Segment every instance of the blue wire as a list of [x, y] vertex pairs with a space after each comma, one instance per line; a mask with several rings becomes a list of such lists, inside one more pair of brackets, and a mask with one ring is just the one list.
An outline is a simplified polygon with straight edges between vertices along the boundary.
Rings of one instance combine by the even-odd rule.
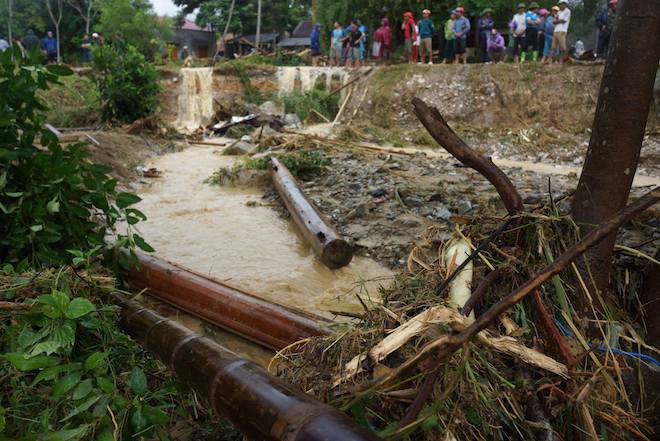
[[[611, 351], [613, 354], [622, 355], [644, 360], [654, 364], [660, 367], [660, 361], [648, 355], [640, 353], [634, 352], [629, 352], [621, 350], [616, 348], [612, 348]], [[575, 335], [568, 329], [558, 320], [555, 320], [556, 324], [562, 331], [567, 337], [575, 338]], [[595, 349], [596, 351], [603, 352], [609, 352], [610, 349], [600, 346]], [[588, 347], [593, 347], [593, 343], [588, 343]]]

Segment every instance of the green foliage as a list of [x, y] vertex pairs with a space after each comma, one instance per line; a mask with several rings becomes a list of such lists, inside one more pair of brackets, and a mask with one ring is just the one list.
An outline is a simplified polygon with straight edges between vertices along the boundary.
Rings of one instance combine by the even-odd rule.
[[99, 103], [100, 99], [98, 89], [95, 83], [90, 77], [75, 75], [59, 79], [61, 84], [54, 84], [47, 90], [40, 91], [38, 95], [49, 107], [46, 113], [47, 122], [57, 127], [80, 127], [96, 125], [100, 121]]
[[[303, 151], [299, 151], [280, 153], [275, 153], [271, 156], [276, 157], [284, 165], [285, 165], [294, 176], [304, 178], [318, 173], [331, 162], [322, 151], [315, 150], [307, 150]], [[214, 185], [234, 185], [238, 179], [239, 175], [242, 170], [266, 170], [268, 167], [269, 157], [255, 158], [247, 158], [240, 162], [235, 163], [231, 168], [224, 167], [217, 170], [204, 182]]]
[[307, 64], [308, 59], [293, 53], [277, 49], [274, 53], [270, 55], [252, 54], [249, 56], [227, 62], [233, 65], [262, 66], [298, 66]]
[[[311, 18], [311, 2], [307, 0], [275, 0], [263, 2], [262, 19], [262, 32], [283, 31], [293, 31], [300, 20]], [[222, 32], [226, 25], [232, 0], [175, 0], [175, 4], [185, 7], [184, 12], [189, 14], [198, 8], [197, 23], [203, 25], [211, 24]], [[240, 34], [254, 34], [256, 30], [257, 14], [256, 1], [243, 1], [237, 0], [228, 32]]]
[[99, 24], [94, 28], [108, 36], [114, 36], [116, 32], [121, 32], [127, 43], [134, 46], [149, 59], [153, 59], [163, 42], [167, 40], [171, 34], [172, 21], [168, 19], [162, 19], [154, 12], [152, 4], [147, 0], [105, 0], [102, 4]]
[[154, 66], [146, 60], [144, 56], [133, 47], [129, 45], [125, 53], [119, 54], [113, 47], [105, 45], [94, 50], [94, 64], [99, 74], [97, 81], [102, 103], [102, 118], [106, 121], [128, 123], [150, 115], [156, 110], [158, 105], [157, 96], [160, 90], [158, 73]]
[[339, 98], [339, 94], [331, 95], [329, 91], [323, 90], [316, 89], [306, 92], [294, 92], [282, 95], [281, 99], [284, 104], [286, 113], [295, 113], [304, 121], [311, 120], [317, 122], [321, 122], [322, 118], [313, 112], [312, 109], [331, 120], [333, 120], [338, 110]]
[[[35, 273], [17, 273], [8, 265], [0, 271], [0, 300], [11, 300], [14, 304], [27, 306], [26, 310], [19, 312], [0, 311], [0, 395], [0, 438], [27, 440], [107, 440], [168, 439], [167, 428], [173, 420], [190, 419], [187, 413], [193, 402], [187, 389], [170, 379], [165, 367], [151, 358], [118, 327], [119, 308], [105, 304], [104, 299], [114, 287], [114, 280], [105, 276], [99, 268], [83, 267], [78, 277], [71, 268]], [[223, 427], [236, 440], [236, 431]], [[198, 408], [203, 418], [214, 418]], [[214, 431], [209, 427], [204, 431], [212, 436]]]
[[[78, 143], [63, 148], [54, 134], [43, 128], [45, 107], [38, 97], [38, 93], [48, 88], [49, 84], [58, 83], [58, 77], [73, 74], [67, 67], [55, 65], [45, 67], [26, 65], [17, 50], [13, 58], [10, 50], [0, 55], [0, 262], [26, 262], [39, 266], [68, 261], [69, 249], [89, 250], [103, 247], [106, 231], [125, 218], [131, 226], [146, 217], [123, 202], [129, 197], [116, 190], [117, 181], [108, 176], [109, 168], [91, 163], [84, 144]], [[138, 245], [144, 242], [138, 235], [133, 235], [129, 228], [128, 236], [121, 236], [117, 245]], [[132, 203], [139, 199], [130, 194]]]

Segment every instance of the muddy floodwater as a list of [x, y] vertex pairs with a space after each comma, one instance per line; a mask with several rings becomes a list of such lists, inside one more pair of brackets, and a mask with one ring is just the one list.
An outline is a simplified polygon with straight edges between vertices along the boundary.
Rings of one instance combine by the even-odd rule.
[[321, 264], [294, 229], [293, 223], [283, 218], [272, 208], [262, 203], [262, 192], [256, 188], [237, 188], [210, 185], [203, 182], [218, 168], [231, 166], [236, 159], [220, 155], [217, 147], [190, 147], [183, 151], [156, 158], [151, 164], [163, 172], [163, 177], [146, 181], [138, 191], [143, 200], [138, 207], [148, 216], [148, 221], [140, 224], [139, 230], [156, 250], [156, 255], [215, 279], [245, 289], [271, 301], [328, 317], [335, 317], [334, 311], [360, 313], [363, 309], [357, 295], [367, 303], [378, 301], [378, 286], [389, 282], [392, 272], [369, 258], [356, 257], [349, 266], [337, 271], [331, 271]]

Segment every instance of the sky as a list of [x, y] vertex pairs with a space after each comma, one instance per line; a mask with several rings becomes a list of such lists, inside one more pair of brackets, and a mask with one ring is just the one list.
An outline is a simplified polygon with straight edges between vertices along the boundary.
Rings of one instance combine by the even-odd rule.
[[154, 6], [155, 11], [159, 15], [165, 15], [172, 16], [176, 15], [178, 11], [178, 7], [174, 3], [172, 0], [151, 0]]

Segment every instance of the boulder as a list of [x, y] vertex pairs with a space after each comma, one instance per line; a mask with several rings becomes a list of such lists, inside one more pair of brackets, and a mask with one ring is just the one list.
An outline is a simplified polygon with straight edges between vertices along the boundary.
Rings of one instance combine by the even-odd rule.
[[235, 142], [224, 150], [222, 154], [232, 156], [242, 155], [246, 155], [255, 152], [256, 146], [250, 142], [242, 139]]
[[259, 106], [259, 110], [262, 114], [266, 115], [275, 116], [285, 116], [285, 111], [283, 105], [276, 103], [272, 101], [267, 101]]
[[300, 118], [297, 114], [293, 113], [289, 113], [291, 114], [286, 114], [284, 117], [284, 122], [286, 127], [293, 129], [301, 129], [303, 128], [303, 124]]

